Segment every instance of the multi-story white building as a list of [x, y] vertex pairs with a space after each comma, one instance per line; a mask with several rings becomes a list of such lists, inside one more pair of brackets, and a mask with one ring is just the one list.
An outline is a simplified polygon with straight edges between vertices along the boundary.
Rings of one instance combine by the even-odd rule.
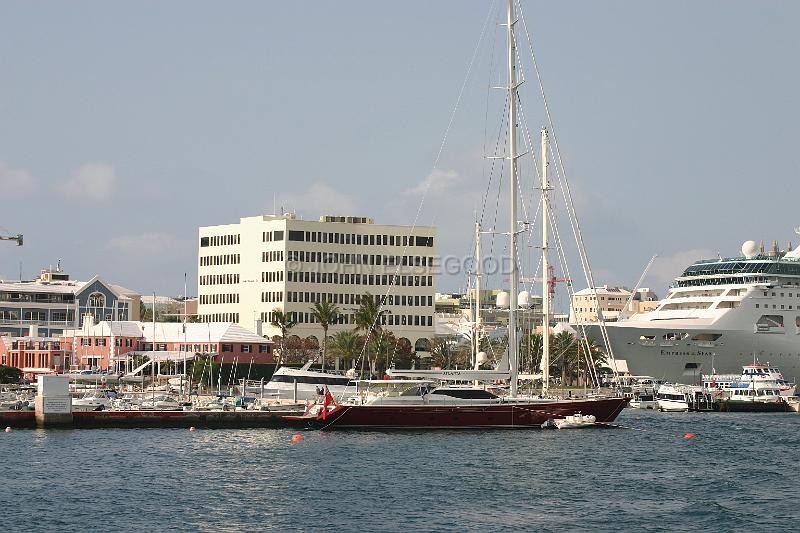
[[383, 307], [390, 312], [384, 317], [384, 326], [400, 339], [407, 339], [412, 347], [424, 345], [424, 340], [433, 336], [434, 294], [435, 228], [375, 224], [371, 218], [359, 217], [323, 216], [319, 221], [301, 220], [291, 214], [243, 217], [238, 224], [200, 227], [199, 234], [198, 285], [198, 315], [203, 322], [232, 321], [254, 331], [262, 327], [265, 335], [279, 335], [280, 331], [270, 325], [275, 310], [291, 313], [297, 324], [291, 331], [292, 336], [321, 339], [321, 327], [312, 320], [311, 309], [313, 303], [325, 299], [337, 305], [342, 313], [340, 323], [330, 327], [329, 335], [354, 327], [354, 315], [365, 292], [385, 298]]

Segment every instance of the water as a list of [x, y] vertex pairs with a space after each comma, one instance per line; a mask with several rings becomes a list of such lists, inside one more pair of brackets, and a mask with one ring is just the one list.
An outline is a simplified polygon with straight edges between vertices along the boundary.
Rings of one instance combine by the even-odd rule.
[[[3, 504], [0, 527], [4, 531], [159, 531], [172, 530], [249, 532], [268, 529], [282, 531], [417, 531], [526, 530], [669, 531], [694, 530], [743, 531], [797, 528], [799, 517], [796, 478], [800, 465], [797, 453], [800, 416], [793, 414], [673, 414], [626, 410], [617, 421], [628, 428], [561, 431], [526, 430], [398, 432], [304, 432], [305, 441], [292, 443], [290, 430], [20, 430], [0, 435], [0, 500]], [[698, 435], [693, 439], [682, 438], [687, 431]]]

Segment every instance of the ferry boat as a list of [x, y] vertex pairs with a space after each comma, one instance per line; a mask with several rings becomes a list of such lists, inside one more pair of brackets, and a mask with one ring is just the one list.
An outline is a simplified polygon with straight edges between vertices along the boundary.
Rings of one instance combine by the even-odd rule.
[[769, 364], [754, 363], [754, 364], [744, 366], [741, 374], [712, 374], [703, 376], [703, 387], [710, 391], [727, 391], [745, 388], [751, 388], [751, 383], [770, 387], [779, 391], [780, 396], [791, 397], [795, 395], [796, 389], [796, 384], [787, 382], [778, 368]]
[[674, 282], [665, 297], [654, 310], [637, 314], [606, 324], [607, 333], [616, 358], [625, 359], [631, 373], [649, 375], [675, 382], [697, 383], [714, 368], [721, 373], [735, 373], [752, 361], [752, 353], [774, 362], [792, 379], [800, 375], [800, 248], [781, 252], [775, 242], [771, 251], [766, 252], [753, 241], [743, 243], [740, 257], [699, 261], [688, 267]]
[[725, 391], [718, 401], [719, 410], [730, 412], [784, 412], [790, 410], [786, 399], [780, 393], [779, 389], [775, 386], [756, 382], [751, 382], [732, 386], [729, 390]]

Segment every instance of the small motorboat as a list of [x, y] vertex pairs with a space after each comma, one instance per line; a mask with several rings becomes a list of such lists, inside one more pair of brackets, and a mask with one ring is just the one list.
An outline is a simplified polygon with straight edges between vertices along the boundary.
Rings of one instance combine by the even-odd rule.
[[182, 407], [179, 402], [170, 396], [163, 395], [161, 396], [157, 396], [153, 398], [147, 398], [141, 402], [141, 410], [182, 410]]
[[583, 415], [579, 413], [572, 415], [568, 415], [561, 419], [554, 419], [553, 422], [558, 429], [567, 429], [587, 427], [596, 425], [596, 417], [593, 415]]

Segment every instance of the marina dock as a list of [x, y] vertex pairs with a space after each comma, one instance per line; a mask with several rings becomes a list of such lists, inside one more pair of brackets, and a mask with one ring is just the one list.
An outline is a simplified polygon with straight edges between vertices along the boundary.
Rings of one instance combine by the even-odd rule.
[[[189, 428], [207, 429], [284, 428], [292, 425], [283, 419], [283, 415], [298, 415], [298, 410], [288, 410], [262, 411], [257, 410], [217, 411], [103, 411], [73, 412], [70, 421], [56, 424], [44, 424], [44, 427], [56, 427], [82, 429], [105, 428]], [[0, 411], [0, 426], [15, 428], [37, 428], [35, 411]]]

